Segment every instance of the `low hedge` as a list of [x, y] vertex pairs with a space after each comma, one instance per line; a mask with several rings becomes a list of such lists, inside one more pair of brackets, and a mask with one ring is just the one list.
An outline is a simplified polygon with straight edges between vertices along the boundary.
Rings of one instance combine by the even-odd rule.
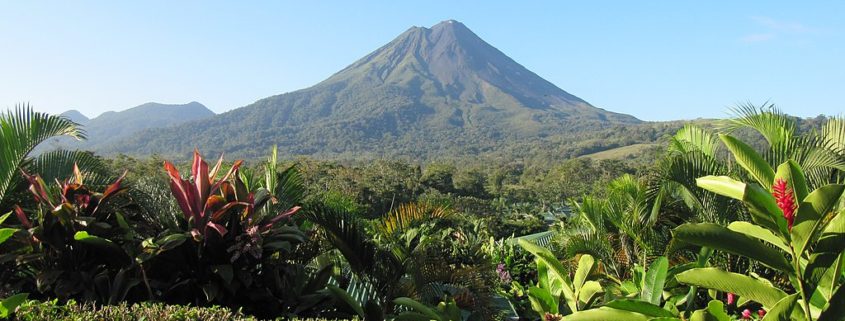
[[[54, 321], [157, 321], [191, 321], [198, 320], [221, 321], [259, 321], [254, 317], [222, 307], [196, 307], [147, 302], [129, 305], [125, 303], [109, 306], [98, 306], [91, 304], [80, 304], [73, 301], [62, 304], [55, 301], [28, 301], [19, 307], [12, 320], [31, 321], [49, 320]], [[334, 320], [314, 318], [294, 319], [281, 319], [277, 320], [304, 321], [330, 321]]]

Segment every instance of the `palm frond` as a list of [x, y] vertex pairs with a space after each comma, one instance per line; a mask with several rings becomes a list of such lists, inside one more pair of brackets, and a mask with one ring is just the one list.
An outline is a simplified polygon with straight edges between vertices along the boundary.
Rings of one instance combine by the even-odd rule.
[[721, 145], [717, 136], [700, 127], [691, 124], [687, 124], [681, 129], [671, 138], [671, 142], [668, 151], [683, 154], [695, 151], [700, 152], [711, 157], [716, 157], [716, 156], [720, 149]]
[[445, 218], [452, 215], [452, 211], [446, 208], [425, 203], [411, 203], [407, 204], [403, 204], [386, 214], [378, 224], [377, 222], [376, 229], [383, 235], [388, 236], [397, 233], [401, 233], [412, 227], [420, 223], [434, 219]]
[[106, 165], [96, 156], [90, 152], [84, 151], [77, 151], [57, 150], [41, 154], [31, 159], [25, 166], [27, 172], [32, 173], [38, 173], [45, 181], [62, 180], [70, 177], [73, 173], [73, 169], [74, 165], [78, 166], [85, 178], [86, 185], [95, 186], [102, 186], [110, 184], [114, 179], [108, 172]]
[[782, 112], [772, 104], [765, 103], [759, 107], [749, 103], [745, 103], [733, 108], [732, 111], [735, 117], [730, 120], [729, 130], [733, 130], [741, 128], [749, 128], [755, 130], [765, 138], [771, 146], [776, 146], [785, 144], [795, 136], [796, 130], [795, 122], [789, 116]]
[[826, 147], [840, 155], [845, 157], [845, 117], [839, 116], [829, 119], [822, 130], [822, 136]]
[[3, 112], [0, 116], [0, 144], [2, 148], [0, 152], [0, 200], [2, 200], [17, 175], [19, 170], [26, 160], [29, 154], [37, 145], [51, 137], [65, 135], [84, 140], [85, 134], [77, 124], [64, 117], [50, 115], [34, 111], [29, 105], [18, 105], [14, 109]]
[[375, 270], [376, 255], [380, 252], [367, 233], [367, 227], [365, 222], [351, 213], [316, 204], [306, 207], [304, 215], [306, 218], [321, 228], [329, 242], [341, 253], [348, 263], [351, 269], [357, 274], [362, 275], [366, 272]]
[[297, 166], [292, 164], [291, 166], [276, 174], [275, 183], [275, 191], [271, 191], [278, 201], [278, 206], [281, 208], [289, 208], [301, 204], [304, 200], [306, 188], [305, 189], [304, 180]]

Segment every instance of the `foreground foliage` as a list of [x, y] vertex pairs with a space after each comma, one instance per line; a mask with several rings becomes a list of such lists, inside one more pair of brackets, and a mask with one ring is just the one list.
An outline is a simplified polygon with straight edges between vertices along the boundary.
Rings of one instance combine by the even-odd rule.
[[[166, 305], [159, 303], [149, 303], [129, 304], [123, 303], [118, 305], [100, 306], [89, 304], [83, 304], [72, 301], [62, 304], [52, 301], [43, 302], [35, 301], [27, 301], [17, 311], [15, 320], [26, 321], [52, 320], [58, 321], [95, 320], [126, 321], [157, 320], [164, 321], [190, 321], [194, 320], [223, 321], [258, 321], [255, 317], [248, 316], [236, 311], [220, 307], [206, 307], [202, 308], [185, 306]], [[293, 318], [289, 321], [330, 321], [334, 319]]]
[[[130, 171], [69, 165], [66, 170], [38, 172], [26, 159], [17, 165], [5, 202], [0, 202], [0, 288], [0, 317], [9, 316], [27, 297], [48, 302], [23, 304], [32, 314], [72, 310], [89, 317], [138, 309], [178, 316], [220, 312], [223, 317], [293, 318], [306, 316], [374, 320], [501, 320], [513, 317], [534, 320], [840, 320], [845, 318], [845, 214], [845, 120], [832, 119], [813, 130], [799, 129], [790, 118], [774, 110], [746, 108], [720, 132], [689, 125], [672, 136], [663, 159], [637, 172], [616, 163], [573, 160], [546, 168], [507, 165], [491, 169], [461, 168], [445, 163], [421, 167], [391, 160], [357, 165], [306, 161], [280, 165], [275, 148], [266, 161], [256, 164], [219, 159], [211, 167], [196, 150], [190, 163], [113, 159], [108, 163]], [[150, 301], [201, 307], [221, 306], [230, 308], [205, 310], [144, 303]], [[759, 135], [759, 141], [736, 138]]]

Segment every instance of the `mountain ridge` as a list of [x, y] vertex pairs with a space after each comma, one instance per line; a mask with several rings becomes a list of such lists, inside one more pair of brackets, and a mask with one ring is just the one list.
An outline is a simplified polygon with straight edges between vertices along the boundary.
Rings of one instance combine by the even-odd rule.
[[130, 135], [149, 129], [158, 129], [169, 126], [178, 125], [188, 121], [196, 120], [215, 115], [212, 111], [199, 102], [194, 101], [184, 104], [166, 104], [150, 102], [119, 111], [106, 111], [95, 117], [89, 118], [75, 109], [64, 111], [61, 115], [81, 125], [87, 137], [87, 140], [80, 141], [67, 137], [57, 137], [46, 141], [39, 146], [38, 151], [44, 151], [58, 149], [90, 149], [96, 151], [107, 145]]
[[401, 156], [419, 158], [480, 154], [494, 152], [503, 145], [586, 130], [595, 130], [620, 125], [632, 125], [643, 123], [634, 117], [597, 108], [543, 79], [480, 38], [460, 22], [448, 20], [429, 28], [412, 27], [391, 41], [324, 80], [310, 87], [261, 99], [252, 104], [206, 119], [191, 121], [176, 127], [142, 131], [99, 150], [108, 153], [183, 155], [196, 148], [214, 153], [224, 152], [241, 157], [259, 157], [272, 145], [279, 145], [280, 151], [290, 155], [308, 155], [320, 157], [388, 157]]

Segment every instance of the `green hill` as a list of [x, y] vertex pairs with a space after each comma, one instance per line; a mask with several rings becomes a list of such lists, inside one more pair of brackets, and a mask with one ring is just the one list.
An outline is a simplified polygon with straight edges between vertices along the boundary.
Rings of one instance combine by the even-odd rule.
[[614, 148], [594, 153], [581, 156], [582, 157], [590, 158], [594, 160], [621, 159], [636, 157], [650, 149], [662, 147], [662, 144], [652, 143], [638, 143], [636, 144]]
[[143, 130], [153, 130], [181, 124], [190, 121], [211, 117], [215, 114], [203, 105], [197, 102], [192, 102], [185, 104], [163, 104], [151, 102], [121, 111], [109, 111], [91, 119], [88, 118], [76, 110], [70, 110], [61, 114], [73, 121], [82, 125], [88, 139], [84, 141], [78, 141], [65, 137], [57, 137], [44, 142], [38, 147], [38, 151], [42, 151], [61, 148], [66, 149], [80, 149], [99, 150], [117, 141], [131, 136]]

